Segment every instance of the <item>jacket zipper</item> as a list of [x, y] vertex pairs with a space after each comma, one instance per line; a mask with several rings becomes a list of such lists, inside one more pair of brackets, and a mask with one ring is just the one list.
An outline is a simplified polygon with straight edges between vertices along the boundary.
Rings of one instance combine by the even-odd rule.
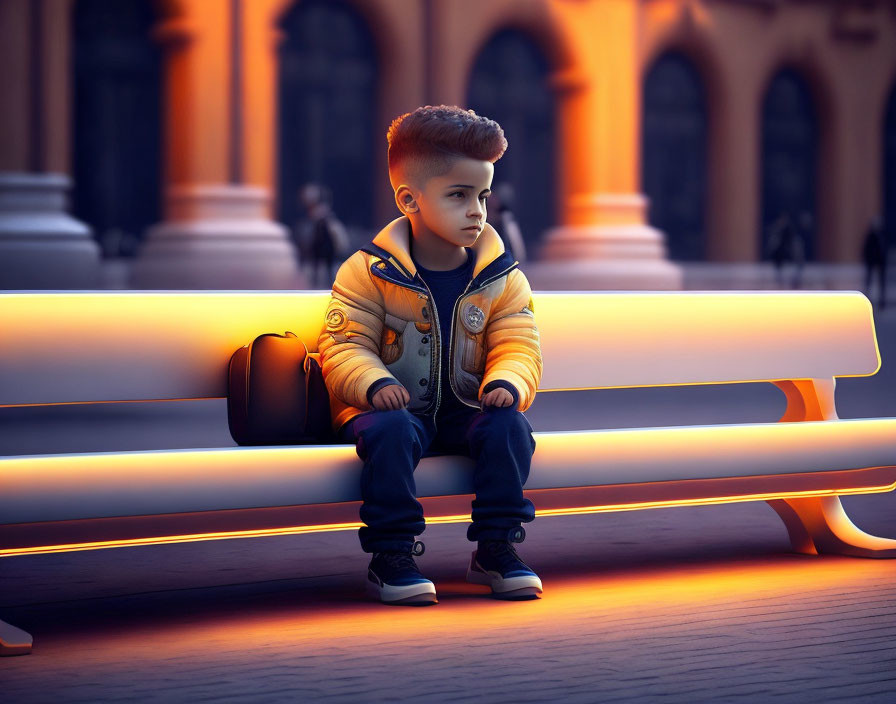
[[[475, 289], [470, 291], [473, 281], [471, 279], [463, 293], [459, 296], [455, 302], [451, 322], [451, 336], [450, 341], [454, 341], [454, 335], [456, 327], [457, 310], [461, 300], [467, 296], [483, 289], [491, 283], [502, 277], [517, 266], [518, 262], [514, 262], [514, 264], [501, 272], [484, 281]], [[480, 408], [479, 405], [472, 404], [462, 399], [456, 390], [453, 373], [455, 353], [455, 345], [452, 343], [449, 352], [449, 367], [448, 372], [449, 384], [454, 395], [461, 403], [472, 408]]]
[[432, 311], [431, 318], [432, 316], [431, 325], [436, 334], [434, 337], [436, 344], [432, 345], [436, 358], [436, 401], [432, 416], [433, 426], [434, 430], [437, 431], [436, 417], [441, 401], [441, 333], [438, 314], [435, 299], [430, 290], [427, 283], [420, 277], [428, 297], [427, 303], [431, 304]]

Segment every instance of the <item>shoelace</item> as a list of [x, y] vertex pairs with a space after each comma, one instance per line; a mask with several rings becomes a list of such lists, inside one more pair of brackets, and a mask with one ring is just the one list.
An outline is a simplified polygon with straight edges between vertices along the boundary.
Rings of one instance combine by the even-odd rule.
[[511, 569], [522, 567], [527, 567], [520, 557], [511, 543], [503, 541], [497, 541], [493, 542], [489, 542], [484, 545], [489, 553], [494, 557], [502, 569], [502, 571], [507, 571]]
[[423, 555], [425, 551], [425, 546], [423, 542], [419, 541], [415, 541], [412, 545], [409, 552], [386, 552], [378, 553], [389, 568], [399, 570], [411, 570], [419, 573], [419, 569], [414, 559], [415, 556]]
[[419, 570], [411, 554], [405, 553], [383, 553], [383, 558], [385, 562], [390, 568], [399, 570], [410, 569], [415, 571]]

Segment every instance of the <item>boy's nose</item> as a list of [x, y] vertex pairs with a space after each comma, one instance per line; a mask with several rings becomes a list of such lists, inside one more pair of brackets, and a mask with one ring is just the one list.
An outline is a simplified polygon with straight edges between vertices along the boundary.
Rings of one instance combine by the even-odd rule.
[[477, 202], [469, 208], [468, 212], [468, 216], [473, 217], [481, 218], [481, 217], [485, 210], [484, 205]]

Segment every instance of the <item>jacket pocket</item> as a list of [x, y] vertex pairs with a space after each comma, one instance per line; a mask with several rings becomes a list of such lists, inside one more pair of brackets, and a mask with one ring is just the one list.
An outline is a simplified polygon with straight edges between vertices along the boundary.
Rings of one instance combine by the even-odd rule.
[[402, 357], [404, 349], [403, 337], [408, 321], [387, 314], [384, 323], [380, 346], [380, 356], [384, 364], [388, 365], [392, 364]]
[[461, 343], [461, 368], [466, 372], [480, 376], [484, 373], [485, 353], [484, 345], [481, 343], [479, 335], [474, 336], [465, 331]]

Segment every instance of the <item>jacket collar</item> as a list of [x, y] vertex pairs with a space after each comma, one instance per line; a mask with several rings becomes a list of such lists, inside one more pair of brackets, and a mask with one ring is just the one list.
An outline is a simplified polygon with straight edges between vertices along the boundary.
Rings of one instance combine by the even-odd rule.
[[[405, 215], [394, 220], [384, 227], [373, 239], [372, 244], [389, 254], [393, 264], [397, 264], [412, 280], [417, 272], [416, 267], [410, 255], [410, 244], [411, 230], [410, 221]], [[483, 229], [472, 248], [475, 259], [473, 277], [477, 277], [486, 267], [500, 257], [505, 251], [503, 243], [499, 235], [490, 224], [485, 223]]]

